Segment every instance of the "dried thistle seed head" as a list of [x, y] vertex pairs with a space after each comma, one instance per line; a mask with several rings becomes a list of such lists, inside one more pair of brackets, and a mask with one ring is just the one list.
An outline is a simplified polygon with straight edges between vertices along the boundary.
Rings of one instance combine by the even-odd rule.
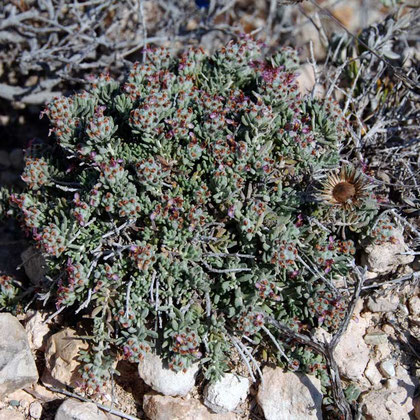
[[345, 209], [349, 210], [360, 205], [361, 201], [367, 196], [367, 182], [363, 177], [362, 173], [353, 168], [343, 167], [338, 174], [336, 173], [329, 175], [326, 182], [325, 182], [321, 191], [320, 198], [326, 202], [333, 205], [340, 206]]
[[333, 189], [332, 191], [332, 195], [337, 202], [341, 203], [345, 203], [349, 200], [352, 200], [356, 194], [356, 190], [354, 185], [346, 181], [345, 182], [341, 182], [336, 185]]

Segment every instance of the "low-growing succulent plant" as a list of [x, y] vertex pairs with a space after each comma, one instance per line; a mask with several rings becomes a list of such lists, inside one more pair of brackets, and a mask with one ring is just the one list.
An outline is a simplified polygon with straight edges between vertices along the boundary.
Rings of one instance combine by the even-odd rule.
[[[297, 52], [286, 49], [266, 58], [264, 45], [245, 37], [207, 57], [203, 50], [192, 48], [177, 58], [164, 48], [147, 51], [147, 62], [134, 65], [122, 84], [102, 74], [88, 91], [53, 100], [42, 113], [51, 120], [51, 142], [32, 144], [26, 151], [26, 165], [22, 178], [27, 184], [26, 192], [10, 195], [12, 209], [47, 260], [49, 270], [40, 297], [54, 301], [57, 309], [91, 314], [93, 351], [83, 354], [84, 376], [90, 389], [99, 391], [116, 354], [133, 362], [141, 361], [145, 353], [157, 347], [172, 369], [181, 370], [200, 360], [207, 378], [216, 379], [228, 369], [232, 350], [246, 348], [250, 342], [294, 368], [305, 362], [314, 371], [322, 364], [312, 360], [311, 364], [295, 344], [285, 341], [266, 319], [274, 318], [299, 331], [321, 326], [332, 331], [344, 315], [346, 303], [334, 285], [334, 280], [347, 275], [353, 261], [358, 229], [368, 229], [378, 209], [361, 172], [351, 170], [322, 182], [339, 167], [341, 142], [346, 138], [346, 122], [336, 104], [300, 95], [296, 80]], [[349, 218], [355, 221], [350, 240], [345, 240], [337, 233], [346, 228]], [[332, 200], [322, 198], [341, 181], [343, 189], [331, 192]]]
[[17, 294], [18, 290], [16, 286], [14, 278], [10, 276], [4, 275], [0, 275], [0, 310], [4, 308], [8, 308], [12, 303]]

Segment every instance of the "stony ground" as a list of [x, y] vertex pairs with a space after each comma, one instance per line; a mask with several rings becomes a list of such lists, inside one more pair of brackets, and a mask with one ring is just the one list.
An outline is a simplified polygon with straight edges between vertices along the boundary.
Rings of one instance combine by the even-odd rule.
[[[261, 378], [253, 384], [245, 369], [238, 367], [234, 375], [227, 375], [223, 381], [212, 387], [205, 387], [196, 367], [185, 374], [176, 374], [164, 368], [158, 356], [150, 355], [139, 368], [127, 362], [119, 362], [117, 368], [121, 373], [101, 396], [93, 399], [94, 402], [121, 412], [130, 418], [168, 419], [176, 418], [191, 419], [258, 419], [303, 418], [322, 418], [322, 391], [320, 381], [314, 377], [287, 372], [272, 366], [263, 366]], [[420, 299], [416, 285], [393, 283], [366, 294], [358, 303], [352, 319], [335, 352], [335, 357], [344, 380], [350, 380], [357, 384], [362, 392], [358, 402], [362, 413], [366, 419], [402, 419], [419, 418], [420, 401], [416, 393], [420, 368], [418, 364], [418, 340], [420, 336]], [[86, 346], [73, 328], [67, 327], [64, 319], [56, 319], [52, 322], [44, 324], [51, 312], [31, 309], [27, 314], [15, 318], [8, 314], [0, 314], [0, 357], [2, 361], [2, 379], [0, 383], [0, 419], [38, 418], [47, 419], [103, 419], [115, 417], [98, 410], [96, 405], [67, 398], [72, 394], [57, 392], [53, 389], [67, 390], [81, 396], [76, 357], [78, 350]], [[418, 261], [400, 266], [397, 253], [402, 251], [397, 247], [392, 251], [383, 249], [395, 278], [403, 278], [418, 268]], [[31, 279], [36, 281], [37, 268], [34, 263], [27, 271]], [[317, 335], [320, 341], [330, 338], [328, 334], [320, 328]], [[67, 405], [61, 406], [61, 416], [55, 413], [64, 399]], [[376, 275], [373, 270], [368, 276]]]
[[[81, 399], [75, 355], [86, 344], [78, 338], [80, 325], [59, 316], [46, 323], [53, 310], [33, 301], [27, 312], [16, 315], [0, 314], [0, 420], [39, 419], [86, 419], [147, 418], [151, 420], [178, 419], [319, 419], [335, 416], [321, 407], [323, 390], [318, 379], [262, 364], [262, 375], [253, 384], [246, 368], [237, 360], [230, 375], [214, 387], [208, 387], [198, 370], [176, 375], [163, 368], [158, 358], [150, 356], [140, 368], [126, 362], [118, 362], [117, 369], [121, 373], [101, 396], [90, 398], [94, 403]], [[400, 174], [392, 164], [406, 149], [397, 141], [401, 137], [381, 150], [370, 149], [369, 163], [374, 177], [382, 181], [381, 188], [389, 203], [398, 209], [396, 218], [401, 230], [399, 243], [367, 248], [360, 256], [360, 262], [367, 265], [366, 282], [349, 325], [334, 354], [344, 383], [356, 383], [361, 393], [357, 398], [358, 418], [378, 420], [420, 419], [419, 379], [420, 375], [420, 301], [418, 283], [420, 273], [419, 244], [420, 211], [401, 212], [398, 207], [407, 197], [403, 188], [399, 188]], [[282, 38], [285, 43], [300, 47], [302, 64], [300, 81], [302, 92], [311, 91], [322, 67], [313, 65], [312, 58], [319, 64], [325, 61], [327, 53], [322, 36], [323, 30], [328, 35], [339, 28], [332, 18], [336, 18], [354, 33], [373, 22], [381, 21], [391, 9], [376, 2], [354, 1], [318, 1], [321, 5], [331, 11], [331, 16], [316, 13], [315, 7], [306, 1], [289, 12], [296, 29]], [[22, 186], [19, 177], [22, 166], [22, 147], [33, 137], [45, 137], [48, 129], [45, 121], [38, 121], [40, 106], [0, 100], [0, 185]], [[0, 226], [0, 273], [12, 274], [34, 287], [43, 274], [39, 258], [11, 221]], [[249, 31], [263, 27], [269, 16], [270, 2], [258, 1], [253, 5], [241, 0], [237, 15], [243, 28]], [[221, 42], [222, 38], [210, 32], [199, 40], [208, 49]], [[315, 94], [323, 95], [329, 88], [327, 79], [321, 79]], [[201, 22], [193, 14], [186, 23], [189, 28], [196, 28]], [[231, 15], [225, 14], [219, 23], [235, 25]], [[328, 340], [328, 333], [319, 329], [318, 334], [319, 341]], [[280, 37], [273, 33], [269, 39], [274, 48]], [[345, 96], [337, 88], [336, 97], [344, 102]], [[384, 159], [387, 148], [394, 157]]]

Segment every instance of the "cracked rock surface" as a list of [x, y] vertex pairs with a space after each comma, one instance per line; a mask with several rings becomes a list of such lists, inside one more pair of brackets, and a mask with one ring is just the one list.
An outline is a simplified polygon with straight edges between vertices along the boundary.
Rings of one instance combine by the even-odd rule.
[[34, 359], [31, 352], [25, 329], [20, 323], [16, 317], [8, 313], [0, 313], [0, 399], [16, 390], [20, 389], [35, 383], [38, 379], [38, 374]]

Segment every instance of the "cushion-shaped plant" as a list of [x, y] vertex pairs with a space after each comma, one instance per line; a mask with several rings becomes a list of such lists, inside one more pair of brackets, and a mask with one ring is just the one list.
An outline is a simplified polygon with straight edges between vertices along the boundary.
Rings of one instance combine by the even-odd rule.
[[[202, 362], [207, 378], [219, 378], [228, 368], [232, 350], [238, 351], [245, 359], [252, 358], [248, 346], [258, 346], [267, 355], [295, 367], [308, 357], [292, 343], [284, 341], [266, 320], [268, 316], [301, 331], [320, 326], [333, 330], [344, 315], [346, 305], [334, 283], [337, 278], [347, 275], [354, 257], [354, 242], [338, 235], [349, 219], [359, 228], [368, 226], [377, 210], [361, 174], [348, 171], [323, 185], [319, 182], [339, 166], [339, 149], [346, 136], [346, 122], [335, 104], [300, 94], [296, 83], [297, 56], [294, 50], [284, 50], [268, 58], [262, 45], [247, 37], [208, 56], [200, 49], [190, 49], [178, 58], [163, 48], [147, 51], [147, 62], [134, 65], [122, 84], [102, 74], [89, 91], [55, 99], [43, 112], [51, 120], [51, 142], [32, 144], [26, 151], [26, 165], [22, 178], [27, 184], [26, 192], [10, 196], [23, 225], [46, 258], [49, 270], [40, 299], [54, 301], [58, 311], [66, 309], [92, 317], [92, 352], [83, 355], [86, 386], [99, 391], [116, 354], [134, 362], [141, 360], [145, 352], [157, 348], [174, 370], [184, 369], [196, 361]], [[331, 200], [322, 198], [341, 181], [347, 184], [347, 197], [330, 192]], [[356, 228], [349, 233], [357, 240]]]

